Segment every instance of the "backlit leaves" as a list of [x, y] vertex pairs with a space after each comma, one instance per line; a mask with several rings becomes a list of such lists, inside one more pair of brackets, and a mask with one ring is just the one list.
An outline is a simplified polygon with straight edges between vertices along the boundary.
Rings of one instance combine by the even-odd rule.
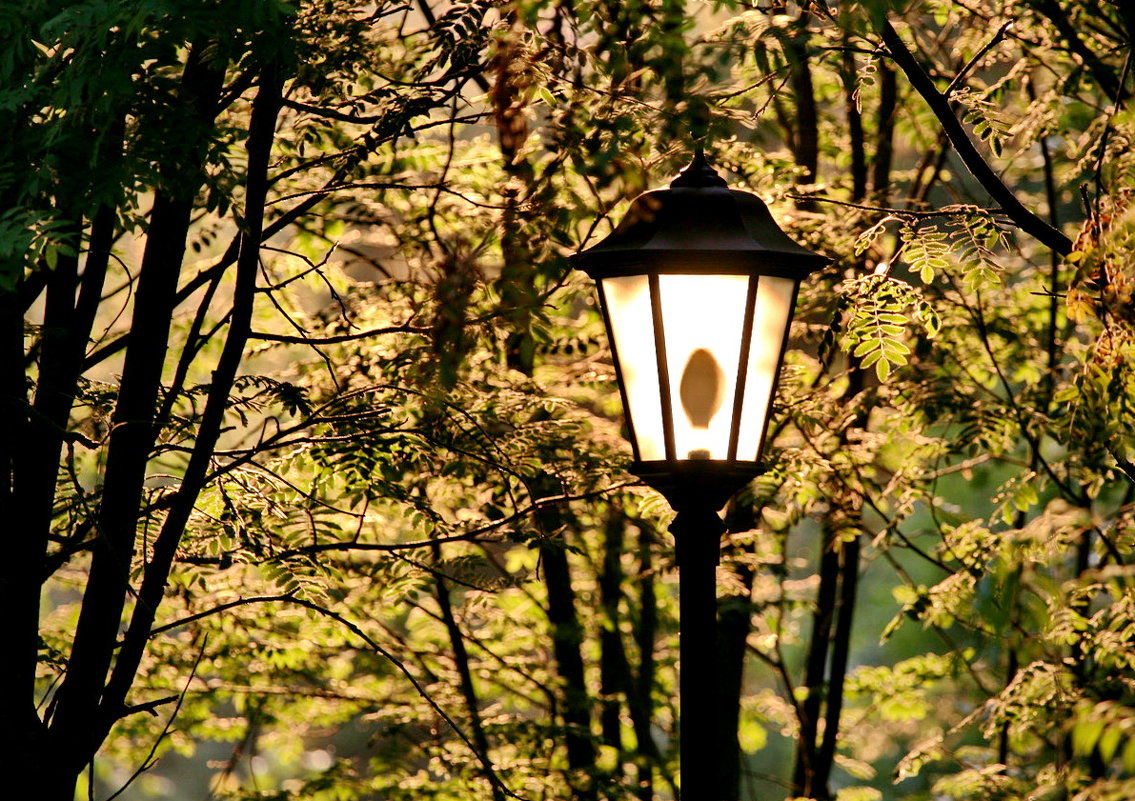
[[937, 273], [946, 269], [948, 265], [949, 247], [946, 240], [946, 234], [934, 226], [927, 226], [917, 230], [911, 226], [905, 226], [900, 233], [904, 247], [902, 253], [904, 259], [919, 276], [924, 284], [932, 283]]
[[963, 122], [971, 125], [974, 133], [989, 145], [995, 155], [1000, 156], [1005, 141], [1010, 133], [1010, 125], [1003, 120], [995, 104], [983, 96], [967, 88], [963, 89], [952, 94], [952, 99], [961, 104], [965, 111], [962, 116]]
[[909, 284], [888, 275], [871, 275], [855, 279], [847, 284], [845, 295], [851, 305], [842, 331], [841, 346], [857, 358], [864, 369], [873, 367], [880, 381], [885, 381], [892, 369], [906, 364], [911, 348], [907, 343], [908, 327], [913, 321], [919, 323], [927, 336], [934, 337], [940, 325], [936, 311]]

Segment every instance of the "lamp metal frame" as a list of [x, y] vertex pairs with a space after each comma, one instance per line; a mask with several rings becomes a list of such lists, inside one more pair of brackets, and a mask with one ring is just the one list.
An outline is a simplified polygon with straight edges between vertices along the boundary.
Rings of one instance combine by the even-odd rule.
[[[680, 757], [682, 798], [704, 797], [706, 801], [724, 801], [732, 795], [719, 769], [720, 747], [727, 735], [719, 730], [718, 704], [722, 703], [716, 678], [716, 569], [720, 555], [720, 536], [727, 530], [718, 513], [732, 495], [763, 471], [761, 462], [773, 399], [776, 393], [800, 283], [831, 260], [798, 245], [779, 228], [762, 200], [750, 193], [730, 189], [698, 149], [693, 160], [667, 188], [645, 193], [634, 200], [624, 220], [600, 243], [571, 257], [575, 266], [584, 271], [597, 283], [600, 306], [610, 342], [633, 455], [629, 470], [665, 497], [677, 514], [669, 529], [675, 537], [680, 589]], [[734, 382], [727, 459], [677, 458], [664, 321], [659, 286], [659, 275], [748, 275], [738, 373]], [[642, 461], [603, 279], [647, 275], [661, 405], [665, 459]], [[764, 276], [792, 279], [793, 289], [754, 461], [736, 459], [759, 283]]]

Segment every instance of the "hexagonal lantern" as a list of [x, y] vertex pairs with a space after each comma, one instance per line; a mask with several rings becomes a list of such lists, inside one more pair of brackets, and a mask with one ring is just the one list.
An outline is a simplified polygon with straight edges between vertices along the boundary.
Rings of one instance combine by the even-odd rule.
[[668, 188], [651, 191], [636, 198], [617, 229], [594, 247], [573, 256], [574, 265], [588, 273], [596, 282], [614, 360], [634, 456], [630, 471], [660, 491], [676, 509], [696, 504], [720, 509], [733, 493], [758, 473], [770, 409], [800, 281], [830, 261], [793, 242], [777, 225], [765, 204], [753, 194], [730, 189], [700, 151]]

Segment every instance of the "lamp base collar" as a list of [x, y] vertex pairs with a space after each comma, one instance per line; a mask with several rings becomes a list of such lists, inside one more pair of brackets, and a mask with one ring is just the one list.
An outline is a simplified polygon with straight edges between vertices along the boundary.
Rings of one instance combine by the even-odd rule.
[[679, 512], [709, 509], [715, 512], [719, 511], [731, 497], [751, 480], [765, 471], [759, 462], [702, 460], [686, 461], [657, 460], [632, 462], [628, 470], [664, 496], [674, 510]]

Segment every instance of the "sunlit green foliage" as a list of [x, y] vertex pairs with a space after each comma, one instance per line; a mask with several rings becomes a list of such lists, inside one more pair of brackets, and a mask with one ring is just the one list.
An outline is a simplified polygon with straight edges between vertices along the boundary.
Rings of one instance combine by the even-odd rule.
[[[20, 486], [20, 452], [52, 449], [44, 530], [28, 527], [45, 584], [32, 724], [18, 732], [34, 775], [65, 763], [96, 796], [246, 799], [673, 799], [678, 776], [677, 595], [665, 502], [629, 477], [610, 352], [588, 280], [570, 271], [566, 256], [606, 233], [634, 194], [671, 176], [706, 131], [712, 158], [735, 186], [761, 194], [790, 235], [834, 260], [803, 289], [770, 430], [769, 470], [731, 502], [719, 576], [721, 620], [742, 682], [734, 690], [740, 799], [1127, 799], [1135, 790], [1135, 606], [1129, 564], [1135, 554], [1135, 119], [1125, 105], [1133, 19], [1125, 7], [1086, 0], [817, 4], [606, 0], [434, 3], [93, 0], [3, 10], [14, 44], [0, 52], [0, 198], [3, 403], [29, 434], [2, 454]], [[164, 373], [143, 407], [158, 410], [144, 465], [122, 624], [106, 647], [122, 653], [144, 581], [158, 582], [161, 602], [128, 694], [96, 744], [46, 739], [66, 698], [76, 629], [102, 539], [100, 509], [117, 475], [111, 454], [128, 353], [151, 334], [132, 318], [144, 271], [181, 270]], [[1070, 241], [1064, 253], [1045, 248], [967, 167], [882, 36], [891, 24], [1011, 196]], [[62, 316], [48, 320], [60, 296], [76, 311], [100, 251], [109, 260], [96, 314], [77, 337], [73, 404], [53, 431], [38, 416]], [[278, 79], [283, 98], [271, 122], [266, 203], [255, 208], [250, 126], [262, 89]], [[184, 251], [149, 264], [159, 198], [189, 192]], [[249, 326], [239, 329], [236, 262], [253, 217], [264, 220]], [[188, 103], [192, 63], [222, 79], [206, 109]], [[218, 376], [228, 339], [241, 335], [242, 362], [228, 386]], [[201, 445], [216, 386], [226, 390], [217, 441]], [[173, 563], [163, 575], [158, 539], [173, 528]], [[187, 480], [195, 450], [207, 461], [201, 481]], [[22, 503], [4, 481], [5, 514]], [[185, 524], [170, 523], [188, 493]]]

